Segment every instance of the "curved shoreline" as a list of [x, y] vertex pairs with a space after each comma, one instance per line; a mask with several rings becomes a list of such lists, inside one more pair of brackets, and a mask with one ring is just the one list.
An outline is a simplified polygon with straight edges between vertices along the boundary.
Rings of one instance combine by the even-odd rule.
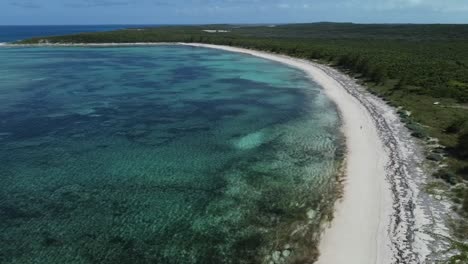
[[386, 180], [385, 165], [387, 161], [387, 156], [385, 152], [376, 127], [371, 116], [365, 107], [354, 97], [350, 94], [332, 77], [312, 63], [284, 56], [249, 50], [230, 47], [199, 44], [189, 44], [191, 46], [220, 49], [233, 52], [239, 52], [275, 61], [303, 70], [315, 81], [324, 88], [325, 93], [336, 103], [343, 120], [343, 131], [346, 138], [347, 151], [346, 172], [344, 180], [344, 191], [342, 200], [335, 205], [335, 216], [329, 228], [325, 229], [319, 248], [320, 256], [317, 264], [360, 264], [391, 263], [392, 251], [389, 245], [389, 238], [385, 229], [391, 225], [389, 221], [392, 207], [390, 187]]
[[312, 79], [323, 87], [325, 92], [337, 106], [343, 120], [343, 132], [346, 138], [347, 158], [343, 197], [335, 206], [334, 219], [324, 231], [319, 248], [321, 255], [317, 263], [322, 264], [375, 264], [400, 263], [404, 264], [423, 263], [435, 263], [445, 257], [436, 252], [448, 247], [448, 242], [435, 237], [440, 236], [449, 237], [449, 232], [444, 220], [448, 211], [447, 205], [435, 200], [422, 190], [427, 182], [427, 176], [423, 169], [425, 159], [420, 146], [401, 122], [395, 110], [380, 99], [370, 94], [352, 78], [331, 67], [309, 61], [276, 54], [228, 46], [204, 44], [169, 43], [121, 43], [81, 44], [33, 44], [23, 45], [13, 44], [1, 45], [2, 47], [55, 46], [63, 47], [74, 46], [151, 46], [175, 44], [217, 49], [246, 54], [278, 62], [304, 71]]
[[422, 191], [429, 178], [424, 170], [425, 158], [421, 147], [411, 135], [399, 118], [395, 109], [387, 105], [384, 101], [369, 93], [351, 77], [329, 66], [287, 56], [228, 46], [178, 43], [182, 45], [218, 49], [246, 54], [282, 63], [302, 70], [312, 79], [323, 87], [325, 92], [337, 106], [343, 120], [343, 132], [346, 138], [347, 156], [343, 198], [335, 205], [334, 219], [324, 231], [319, 248], [320, 256], [317, 264], [378, 264], [401, 263], [405, 264], [434, 263], [445, 258], [436, 252], [449, 247], [449, 243], [435, 237], [439, 236], [449, 236], [449, 231], [445, 223], [447, 205], [435, 200], [429, 195]]

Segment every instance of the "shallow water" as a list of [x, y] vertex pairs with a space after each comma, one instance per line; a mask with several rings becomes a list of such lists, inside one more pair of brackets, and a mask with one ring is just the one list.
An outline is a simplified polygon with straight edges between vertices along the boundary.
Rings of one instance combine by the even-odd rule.
[[318, 225], [333, 200], [342, 149], [338, 115], [335, 108], [318, 85], [310, 81], [302, 71], [269, 61], [245, 55], [207, 49], [175, 46], [152, 47], [82, 48], [0, 48], [0, 182], [0, 263], [249, 263], [283, 259], [288, 263], [314, 254], [313, 245], [317, 240]]

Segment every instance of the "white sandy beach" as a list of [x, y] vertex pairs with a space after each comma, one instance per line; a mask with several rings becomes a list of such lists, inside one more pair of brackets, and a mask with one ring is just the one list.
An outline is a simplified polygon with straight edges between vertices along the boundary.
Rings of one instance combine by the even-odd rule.
[[303, 70], [319, 84], [323, 87], [326, 93], [337, 105], [343, 120], [343, 128], [347, 141], [347, 165], [343, 200], [338, 203], [336, 207], [335, 218], [329, 228], [325, 230], [319, 249], [321, 256], [318, 263], [323, 264], [360, 264], [391, 263], [386, 228], [389, 224], [392, 203], [390, 189], [386, 181], [385, 167], [387, 156], [383, 148], [383, 144], [378, 135], [376, 127], [367, 109], [341, 86], [338, 82], [321, 70], [310, 63], [282, 56], [238, 48], [196, 44], [200, 46], [250, 54], [259, 57], [283, 63]]
[[[303, 70], [316, 82], [323, 87], [326, 94], [335, 102], [341, 115], [347, 147], [346, 169], [343, 198], [337, 202], [333, 221], [325, 228], [319, 248], [320, 253], [319, 264], [349, 264], [430, 263], [439, 257], [431, 255], [430, 244], [439, 243], [427, 233], [434, 231], [443, 235], [447, 230], [442, 220], [444, 217], [443, 210], [433, 211], [434, 204], [426, 194], [420, 191], [426, 180], [426, 176], [422, 169], [424, 158], [421, 154], [420, 148], [400, 121], [395, 111], [381, 100], [369, 94], [352, 78], [328, 66], [308, 61], [275, 54], [233, 47], [203, 44], [181, 44], [248, 54], [278, 62]], [[443, 242], [436, 247], [444, 247]]]

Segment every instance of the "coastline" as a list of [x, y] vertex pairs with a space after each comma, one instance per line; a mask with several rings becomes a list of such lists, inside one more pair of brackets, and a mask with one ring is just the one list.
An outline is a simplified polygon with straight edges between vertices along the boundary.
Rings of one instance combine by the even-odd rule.
[[218, 49], [246, 54], [278, 62], [304, 71], [312, 79], [324, 88], [325, 92], [337, 106], [343, 121], [342, 129], [346, 139], [347, 155], [343, 191], [343, 196], [335, 205], [334, 218], [324, 230], [319, 247], [320, 256], [316, 264], [340, 264], [435, 263], [447, 257], [437, 253], [450, 247], [449, 242], [439, 238], [449, 236], [449, 230], [445, 223], [446, 215], [449, 210], [449, 204], [437, 200], [423, 191], [428, 181], [428, 176], [425, 170], [425, 160], [422, 147], [411, 135], [409, 131], [400, 120], [395, 109], [387, 105], [384, 101], [369, 93], [351, 77], [329, 66], [288, 56], [228, 46], [178, 43], [182, 45]]
[[218, 49], [246, 54], [278, 62], [304, 71], [309, 77], [322, 86], [325, 92], [337, 106], [343, 121], [342, 129], [346, 138], [347, 152], [343, 197], [335, 206], [334, 219], [324, 230], [319, 249], [321, 255], [317, 263], [321, 264], [412, 263], [434, 263], [443, 257], [433, 253], [447, 247], [446, 243], [435, 236], [449, 236], [448, 229], [442, 220], [446, 217], [447, 205], [435, 200], [423, 191], [428, 178], [424, 170], [424, 158], [421, 147], [401, 122], [395, 110], [380, 99], [370, 94], [352, 78], [331, 67], [321, 64], [277, 54], [219, 45], [175, 43], [113, 43], [91, 44], [43, 44], [6, 44], [1, 47], [55, 46], [59, 47], [144, 46], [172, 45], [176, 44]]
[[284, 56], [249, 50], [230, 47], [199, 44], [191, 44], [190, 46], [220, 49], [233, 52], [239, 52], [275, 61], [303, 70], [315, 81], [324, 88], [325, 92], [337, 106], [342, 116], [343, 124], [343, 131], [346, 138], [347, 152], [346, 168], [343, 198], [335, 206], [334, 218], [328, 228], [324, 231], [319, 248], [320, 256], [317, 264], [338, 264], [345, 263], [352, 264], [391, 263], [392, 254], [388, 234], [385, 229], [390, 225], [389, 219], [391, 214], [392, 198], [389, 185], [386, 181], [385, 165], [388, 159], [371, 116], [365, 107], [342, 87], [336, 80], [312, 63]]

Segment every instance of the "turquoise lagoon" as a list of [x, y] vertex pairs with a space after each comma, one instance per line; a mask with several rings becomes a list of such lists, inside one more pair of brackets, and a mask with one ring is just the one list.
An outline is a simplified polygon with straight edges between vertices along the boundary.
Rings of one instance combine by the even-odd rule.
[[210, 49], [175, 46], [150, 47], [70, 47], [0, 48], [0, 263], [7, 263], [254, 263], [300, 263], [315, 256], [320, 221], [329, 216], [330, 208], [336, 194], [338, 173], [342, 154], [342, 136], [339, 131], [340, 121], [335, 107], [318, 85], [311, 81], [299, 70], [276, 63], [246, 55]]

